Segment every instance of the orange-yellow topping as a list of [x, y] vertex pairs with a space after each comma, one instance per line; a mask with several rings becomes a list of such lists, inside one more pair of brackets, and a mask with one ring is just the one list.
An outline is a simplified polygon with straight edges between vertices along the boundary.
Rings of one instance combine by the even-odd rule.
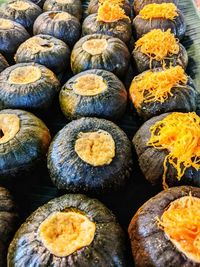
[[134, 78], [131, 84], [130, 91], [130, 95], [135, 107], [139, 107], [142, 103], [146, 103], [156, 101], [163, 103], [171, 95], [173, 95], [172, 88], [178, 86], [187, 84], [188, 79], [182, 67], [180, 65], [175, 67], [171, 67], [168, 69], [160, 71], [153, 71], [149, 70], [139, 75]]
[[98, 21], [109, 22], [113, 22], [118, 21], [123, 19], [127, 19], [130, 20], [128, 16], [125, 15], [125, 11], [122, 9], [120, 5], [116, 3], [112, 3], [112, 2], [108, 0], [104, 0], [102, 4], [101, 3], [98, 9], [97, 20]]
[[173, 20], [174, 18], [178, 16], [177, 9], [177, 7], [172, 3], [164, 3], [160, 4], [152, 3], [154, 4], [149, 4], [145, 6], [144, 7], [140, 12], [139, 14], [142, 18], [146, 20], [156, 18], [161, 18]]
[[179, 52], [179, 45], [178, 41], [174, 36], [174, 34], [172, 34], [170, 29], [165, 32], [159, 29], [155, 29], [146, 34], [137, 41], [135, 45], [135, 50], [138, 50], [140, 47], [140, 51], [144, 54], [148, 56], [152, 60], [162, 61], [171, 55], [180, 53]]
[[182, 113], [174, 112], [165, 117], [163, 120], [159, 121], [153, 125], [150, 129], [151, 135], [150, 139], [146, 145], [151, 146], [161, 150], [167, 150], [168, 154], [165, 158], [164, 164], [163, 185], [165, 189], [167, 186], [165, 180], [166, 180], [167, 170], [167, 163], [170, 163], [177, 171], [177, 179], [180, 180], [184, 174], [187, 168], [193, 167], [196, 171], [200, 170], [200, 117], [194, 112], [186, 113]]
[[162, 228], [172, 243], [183, 253], [189, 258], [194, 261], [200, 263], [200, 199], [196, 197], [191, 196], [186, 196], [176, 200], [172, 202], [167, 210], [162, 215], [161, 219], [162, 220], [158, 219], [158, 226]]

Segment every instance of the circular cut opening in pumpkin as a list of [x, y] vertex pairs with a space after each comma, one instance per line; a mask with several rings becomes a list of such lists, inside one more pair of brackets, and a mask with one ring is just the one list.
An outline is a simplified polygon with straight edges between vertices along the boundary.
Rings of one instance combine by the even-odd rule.
[[85, 42], [84, 43], [82, 46], [83, 50], [92, 55], [96, 55], [101, 54], [107, 49], [108, 44], [106, 39], [91, 39], [93, 40], [89, 40]]
[[38, 67], [34, 66], [25, 66], [21, 67], [18, 67], [10, 73], [9, 78], [9, 83], [12, 84], [28, 84], [33, 83], [39, 80], [40, 79], [42, 74], [40, 69]]
[[79, 133], [78, 137], [75, 143], [75, 150], [79, 157], [85, 162], [93, 166], [98, 166], [109, 165], [112, 161], [115, 156], [115, 143], [111, 135], [107, 132], [103, 130], [97, 130], [99, 131], [91, 132]]
[[89, 246], [93, 241], [96, 229], [96, 226], [94, 222], [90, 221], [88, 217], [80, 213], [76, 212], [68, 211], [70, 212], [55, 212], [42, 222], [38, 230], [38, 234], [39, 238], [47, 249], [54, 255], [60, 257], [65, 257], [69, 255], [86, 246]]
[[73, 0], [56, 0], [57, 3], [64, 4], [75, 4], [75, 1]]
[[54, 47], [54, 43], [50, 42], [49, 40], [43, 39], [39, 37], [34, 37], [26, 41], [23, 45], [23, 50], [26, 49], [30, 50], [33, 54], [36, 54], [40, 52], [44, 52], [52, 50]]
[[49, 15], [52, 20], [59, 20], [63, 21], [68, 20], [71, 18], [71, 15], [66, 12], [61, 12], [57, 13], [50, 13]]
[[171, 203], [168, 209], [164, 211], [162, 215], [161, 220], [158, 220], [158, 225], [162, 227], [166, 235], [175, 246], [175, 247], [192, 261], [200, 263], [200, 199], [196, 197], [188, 196], [182, 197], [172, 202]]
[[0, 144], [3, 144], [9, 141], [14, 138], [20, 129], [20, 120], [18, 116], [14, 114], [0, 114]]
[[8, 30], [14, 28], [14, 25], [13, 25], [12, 21], [5, 19], [0, 19], [0, 30]]
[[22, 1], [17, 1], [12, 3], [11, 3], [8, 5], [12, 8], [16, 10], [23, 11], [24, 11], [30, 8], [30, 4], [26, 2]]
[[73, 86], [74, 92], [79, 95], [86, 96], [94, 96], [99, 94], [103, 92], [107, 89], [107, 85], [104, 81], [102, 77], [95, 74], [87, 74], [76, 79], [75, 83]]

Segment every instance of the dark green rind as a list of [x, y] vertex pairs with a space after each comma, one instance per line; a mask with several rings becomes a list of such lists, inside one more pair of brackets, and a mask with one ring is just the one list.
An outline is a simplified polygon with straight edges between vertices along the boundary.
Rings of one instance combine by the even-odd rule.
[[[60, 189], [64, 189], [70, 192], [93, 192], [97, 194], [100, 194], [118, 190], [126, 184], [132, 170], [132, 159], [131, 144], [124, 132], [117, 126], [113, 123], [106, 120], [94, 118], [83, 118], [72, 122], [65, 126], [55, 137], [49, 149], [48, 156], [48, 167], [52, 181]], [[97, 131], [101, 129], [106, 131], [111, 134], [115, 142], [116, 153], [115, 156], [110, 164], [98, 167], [95, 167], [82, 161], [74, 150], [75, 142], [79, 133], [84, 132]]]
[[[10, 245], [8, 255], [8, 267], [51, 267], [62, 267], [64, 266], [75, 267], [127, 267], [125, 255], [125, 236], [121, 228], [117, 222], [113, 214], [102, 204], [98, 200], [90, 199], [83, 195], [68, 194], [53, 200], [36, 210], [19, 229]], [[96, 223], [96, 233], [93, 242], [88, 246], [80, 249], [67, 257], [57, 257], [53, 255], [46, 249], [38, 238], [37, 235], [38, 228], [43, 221], [53, 212], [62, 211], [69, 208], [82, 211], [90, 220]]]
[[5, 58], [1, 53], [0, 55], [0, 72], [2, 72], [5, 68], [9, 67], [9, 65]]

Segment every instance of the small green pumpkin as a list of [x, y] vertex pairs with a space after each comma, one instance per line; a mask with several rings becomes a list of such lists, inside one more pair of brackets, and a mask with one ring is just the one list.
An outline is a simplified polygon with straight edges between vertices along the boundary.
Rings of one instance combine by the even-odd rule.
[[0, 111], [0, 127], [1, 131], [0, 142], [0, 179], [13, 177], [23, 175], [30, 172], [32, 169], [37, 167], [45, 158], [50, 141], [51, 137], [50, 136], [49, 131], [45, 125], [42, 121], [32, 114], [28, 112], [20, 110], [5, 109]]
[[93, 35], [88, 35], [81, 38], [75, 45], [72, 51], [71, 56], [71, 68], [74, 74], [76, 74], [86, 70], [93, 69], [103, 69], [112, 72], [119, 77], [124, 77], [125, 73], [126, 73], [129, 66], [130, 54], [127, 47], [120, 39], [105, 35], [99, 34], [91, 34]]
[[65, 189], [71, 192], [94, 192], [98, 194], [118, 190], [126, 184], [127, 180], [130, 176], [132, 168], [132, 160], [131, 145], [125, 133], [117, 126], [113, 123], [103, 119], [91, 118], [81, 118], [81, 119], [73, 121], [64, 127], [55, 137], [50, 147], [48, 154], [48, 167], [52, 181], [60, 189]]
[[19, 229], [10, 245], [8, 255], [8, 267], [35, 266], [55, 266], [59, 267], [63, 266], [106, 267], [129, 267], [126, 258], [126, 239], [123, 231], [117, 222], [115, 216], [102, 203], [95, 199], [91, 199], [83, 195], [69, 194], [52, 200], [39, 208], [33, 213]]
[[127, 98], [127, 93], [125, 88], [121, 81], [113, 74], [107, 71], [94, 69], [94, 70], [85, 71], [71, 78], [61, 89], [59, 98], [62, 111], [67, 118], [72, 119], [76, 119], [82, 117], [97, 117], [104, 118], [112, 120], [119, 120], [124, 113], [126, 108]]
[[18, 216], [17, 214], [15, 205], [11, 195], [8, 191], [8, 190], [2, 187], [0, 187], [0, 266], [2, 267], [6, 267], [6, 258], [7, 250], [9, 243], [12, 239], [17, 226], [18, 220]]
[[[192, 222], [191, 220], [192, 216], [190, 216], [191, 212], [194, 217], [194, 204], [200, 202], [200, 189], [195, 187], [187, 186], [177, 187], [171, 188], [158, 194], [149, 200], [141, 207], [139, 209], [132, 219], [130, 223], [128, 231], [131, 242], [133, 255], [135, 264], [135, 267], [143, 267], [150, 266], [157, 267], [166, 266], [175, 267], [182, 266], [199, 267], [199, 262], [195, 260], [192, 249], [191, 253], [187, 253], [181, 248], [180, 244], [185, 242], [187, 249], [187, 235], [189, 238], [189, 244], [195, 237], [199, 233], [193, 229], [198, 229], [199, 225], [197, 221], [200, 217], [193, 218]], [[161, 216], [174, 206], [176, 211], [175, 217], [173, 213], [170, 218], [174, 233], [177, 235], [177, 240], [179, 237], [179, 242], [172, 239], [166, 232], [161, 222], [165, 219]], [[194, 240], [194, 248], [196, 242], [196, 251], [199, 251], [199, 244]], [[187, 217], [188, 222], [186, 225], [183, 217], [182, 216]], [[185, 216], [183, 212], [185, 208]], [[196, 214], [198, 217], [198, 209]], [[177, 224], [176, 220], [179, 220]], [[182, 232], [184, 234], [180, 236]], [[181, 211], [183, 215], [181, 216]]]
[[9, 67], [9, 65], [7, 61], [3, 55], [1, 53], [0, 56], [0, 72], [2, 72], [5, 68]]
[[43, 7], [43, 11], [63, 11], [67, 12], [72, 15], [79, 19], [80, 20], [82, 16], [82, 7], [81, 0], [46, 0]]
[[39, 34], [27, 40], [19, 46], [15, 56], [16, 63], [34, 62], [45, 66], [50, 69], [55, 73], [59, 73], [66, 70], [69, 64], [70, 52], [70, 51], [67, 45], [62, 41], [56, 38], [49, 35], [47, 35]]
[[2, 73], [1, 71], [0, 78], [0, 108], [19, 108], [31, 110], [40, 111], [45, 110], [49, 108], [56, 94], [60, 90], [60, 85], [54, 73], [42, 65], [29, 63], [20, 63], [7, 68]]
[[28, 33], [24, 27], [18, 23], [15, 22], [7, 19], [0, 18], [0, 40], [1, 38], [0, 47], [0, 53], [2, 53], [5, 58], [10, 62], [13, 62], [14, 53], [15, 53], [19, 45], [29, 38], [30, 37]]
[[55, 37], [62, 40], [63, 41], [68, 45], [71, 47], [77, 42], [80, 36], [81, 32], [81, 26], [79, 20], [75, 17], [66, 12], [60, 11], [47, 11], [49, 12], [45, 12], [38, 17], [35, 22], [33, 28], [34, 35], [41, 34], [47, 34]]
[[2, 4], [0, 8], [0, 17], [7, 19], [10, 19], [20, 24], [27, 29], [27, 31], [31, 33], [35, 19], [42, 13], [42, 11], [39, 6], [38, 6], [30, 1], [26, 0], [13, 0], [6, 3]]

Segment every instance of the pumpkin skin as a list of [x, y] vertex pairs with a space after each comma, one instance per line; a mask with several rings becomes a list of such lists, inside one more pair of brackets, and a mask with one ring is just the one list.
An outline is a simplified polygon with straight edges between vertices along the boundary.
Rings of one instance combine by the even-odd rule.
[[148, 20], [144, 19], [139, 15], [136, 16], [133, 21], [133, 25], [135, 32], [137, 40], [138, 39], [147, 33], [154, 29], [161, 29], [162, 31], [166, 31], [169, 29], [171, 29], [171, 31], [178, 39], [182, 39], [184, 37], [186, 30], [186, 25], [184, 17], [182, 13], [178, 8], [177, 10], [178, 16], [176, 16], [173, 20], [161, 18], [153, 18], [150, 20], [149, 18]]
[[134, 11], [135, 15], [138, 15], [141, 9], [143, 9], [144, 6], [148, 4], [157, 3], [157, 4], [166, 3], [175, 3], [173, 4], [178, 5], [178, 0], [134, 0], [134, 5], [133, 3]]
[[[81, 26], [77, 18], [73, 16], [66, 12], [60, 11], [47, 11], [49, 12], [45, 12], [38, 17], [35, 22], [33, 28], [34, 35], [41, 34], [47, 34], [55, 37], [62, 40], [63, 41], [68, 45], [71, 47], [75, 44], [78, 39], [79, 39], [81, 31]], [[62, 19], [55, 19], [59, 16], [64, 16], [64, 18]]]
[[[29, 38], [30, 37], [28, 33], [24, 27], [18, 23], [15, 22], [7, 19], [0, 18], [0, 52], [9, 62], [13, 62], [13, 57], [19, 45]], [[7, 27], [3, 24], [9, 24], [10, 26], [11, 27]]]
[[[87, 9], [89, 15], [92, 14], [97, 13], [99, 6], [99, 0], [90, 0], [88, 7], [88, 11]], [[123, 2], [122, 8], [124, 9], [126, 15], [130, 17], [131, 17], [131, 6], [129, 1], [128, 0], [124, 0], [124, 4]]]
[[[54, 98], [56, 94], [60, 89], [60, 85], [54, 73], [42, 65], [29, 63], [20, 63], [7, 68], [0, 75], [0, 108], [19, 108], [37, 111], [44, 111], [48, 109], [51, 105]], [[17, 70], [19, 73], [21, 68], [23, 70], [33, 68], [39, 71], [41, 76], [39, 78], [26, 83], [24, 83], [21, 81], [10, 80], [12, 76]]]
[[[19, 229], [9, 247], [8, 260], [8, 267], [31, 266], [44, 266], [55, 266], [59, 267], [64, 266], [75, 266], [94, 267], [96, 266], [101, 267], [105, 266], [110, 267], [116, 266], [117, 267], [127, 267], [125, 256], [125, 235], [113, 214], [102, 203], [95, 199], [91, 199], [83, 195], [68, 194], [61, 197], [54, 199], [37, 209], [26, 221]], [[88, 217], [92, 221], [96, 223], [96, 231], [94, 239], [90, 245], [78, 250], [70, 255], [65, 257], [59, 257], [52, 254], [47, 250], [37, 236], [38, 227], [49, 215], [53, 213], [70, 209], [77, 210]], [[43, 255], [41, 258], [41, 250]]]
[[65, 1], [55, 0], [46, 0], [43, 7], [43, 11], [63, 11], [67, 12], [72, 15], [76, 17], [76, 18], [80, 20], [82, 16], [82, 5], [80, 0]]
[[192, 261], [183, 254], [177, 250], [173, 244], [166, 236], [163, 230], [158, 227], [155, 218], [157, 217], [161, 217], [163, 213], [170, 204], [172, 202], [182, 197], [187, 196], [191, 193], [195, 197], [200, 198], [200, 189], [195, 187], [187, 186], [173, 187], [166, 191], [163, 191], [152, 198], [143, 205], [137, 212], [132, 219], [128, 229], [129, 235], [131, 242], [132, 247], [132, 251], [136, 267], [144, 267], [148, 266], [155, 267], [166, 266], [175, 267], [179, 266], [186, 267], [198, 267], [199, 263]]
[[32, 114], [26, 111], [18, 110], [5, 109], [0, 111], [0, 115], [5, 114], [13, 114], [19, 117], [20, 123], [19, 131], [16, 134], [16, 135], [5, 143], [0, 144], [0, 178], [5, 178], [14, 177], [30, 173], [30, 171], [41, 163], [41, 161], [44, 161], [46, 153], [47, 152], [51, 137], [48, 129], [42, 121]]
[[[167, 113], [154, 117], [144, 123], [141, 127], [137, 132], [133, 139], [133, 144], [135, 148], [137, 154], [140, 167], [146, 179], [153, 185], [162, 185], [162, 178], [164, 171], [164, 161], [169, 152], [166, 150], [160, 150], [153, 147], [147, 146], [147, 143], [150, 139], [151, 135], [150, 128], [157, 122], [162, 120], [171, 113]], [[184, 185], [187, 184], [191, 185], [200, 186], [200, 170], [197, 170], [191, 167], [187, 168], [185, 172], [180, 181], [178, 181], [177, 177], [177, 172], [175, 168], [171, 164], [167, 163], [167, 175], [166, 182], [168, 186]]]
[[[56, 38], [49, 35], [46, 35], [40, 34], [35, 36], [34, 36], [29, 39], [20, 45], [15, 55], [15, 59], [17, 63], [21, 63], [32, 62], [40, 64], [45, 66], [50, 69], [55, 73], [59, 73], [63, 71], [67, 68], [69, 64], [70, 52], [69, 47], [62, 41]], [[36, 44], [36, 50], [32, 47]], [[37, 50], [37, 45], [39, 45], [38, 49]]]
[[[132, 168], [132, 160], [131, 145], [125, 133], [117, 126], [113, 123], [103, 119], [91, 118], [82, 118], [78, 120], [73, 121], [64, 127], [56, 136], [51, 144], [48, 154], [48, 167], [52, 181], [60, 189], [65, 189], [70, 192], [93, 192], [97, 194], [105, 193], [118, 190], [125, 185], [130, 175]], [[82, 132], [90, 132], [97, 131], [101, 130], [105, 131], [111, 135], [115, 143], [115, 155], [110, 164], [94, 167], [94, 166], [83, 161], [76, 152], [74, 147], [79, 134]]]
[[2, 54], [0, 54], [0, 72], [2, 72], [5, 68], [9, 67], [9, 65], [5, 58], [4, 58]]
[[128, 43], [130, 40], [132, 35], [132, 31], [131, 24], [127, 19], [120, 20], [113, 22], [109, 22], [97, 21], [97, 13], [88, 16], [84, 21], [82, 27], [82, 34], [83, 36], [91, 34], [103, 34], [118, 38], [122, 40], [123, 42]]
[[[13, 20], [14, 21], [22, 25], [27, 31], [31, 33], [32, 31], [33, 25], [35, 20], [42, 12], [41, 8], [35, 4], [30, 1], [26, 0], [13, 0], [8, 3], [2, 4], [2, 6], [0, 8], [0, 17]], [[24, 10], [22, 6], [22, 5], [25, 5]], [[16, 7], [14, 6], [15, 4], [16, 6]]]
[[[109, 72], [102, 70], [98, 70], [96, 69], [83, 72], [71, 78], [62, 88], [59, 95], [61, 109], [64, 115], [69, 119], [77, 119], [81, 117], [98, 117], [112, 120], [116, 120], [121, 118], [124, 113], [126, 108], [127, 98], [127, 93], [125, 88], [121, 81], [113, 74]], [[106, 89], [102, 92], [98, 94], [87, 96], [89, 95], [81, 95], [76, 93], [76, 90], [74, 90], [74, 87], [80, 77], [87, 77], [87, 75], [96, 75], [101, 78], [103, 78], [103, 80], [106, 84]]]
[[29, 0], [32, 2], [37, 5], [42, 9], [44, 4], [45, 0]]
[[[119, 77], [123, 77], [128, 69], [130, 57], [130, 54], [127, 47], [120, 39], [105, 35], [97, 34], [91, 34], [93, 35], [88, 35], [81, 38], [75, 45], [72, 51], [71, 56], [71, 68], [74, 74], [76, 74], [86, 70], [93, 69], [103, 69], [112, 72]], [[92, 40], [103, 40], [107, 43], [107, 47], [100, 53], [96, 55], [92, 55], [92, 54], [84, 50], [83, 47], [84, 43]]]
[[[139, 73], [140, 73], [149, 69], [150, 69], [150, 64], [152, 68], [159, 68], [163, 66], [162, 61], [152, 60], [151, 65], [150, 62], [150, 58], [146, 55], [141, 52], [140, 48], [136, 50], [133, 50], [132, 57], [133, 55], [133, 59]], [[166, 58], [165, 61], [166, 67], [173, 66], [181, 65], [185, 70], [188, 64], [188, 57], [187, 52], [183, 45], [181, 44], [179, 44], [180, 48], [179, 53], [177, 54], [167, 56], [167, 60]]]
[[6, 265], [6, 257], [8, 245], [12, 238], [17, 225], [18, 220], [18, 216], [17, 214], [15, 205], [11, 195], [8, 191], [8, 190], [2, 187], [0, 187], [0, 238], [0, 265], [1, 267], [5, 267]]
[[[173, 87], [171, 91], [173, 95], [169, 95], [169, 97], [163, 102], [156, 101], [144, 103], [146, 102], [143, 102], [140, 107], [135, 107], [139, 116], [140, 116], [145, 120], [147, 120], [155, 116], [157, 116], [161, 114], [173, 111], [188, 112], [196, 111], [197, 105], [197, 99], [198, 93], [193, 83], [192, 79], [188, 76], [188, 82], [186, 85], [182, 85], [174, 87]], [[162, 69], [160, 69], [154, 69], [154, 71], [158, 71]]]

